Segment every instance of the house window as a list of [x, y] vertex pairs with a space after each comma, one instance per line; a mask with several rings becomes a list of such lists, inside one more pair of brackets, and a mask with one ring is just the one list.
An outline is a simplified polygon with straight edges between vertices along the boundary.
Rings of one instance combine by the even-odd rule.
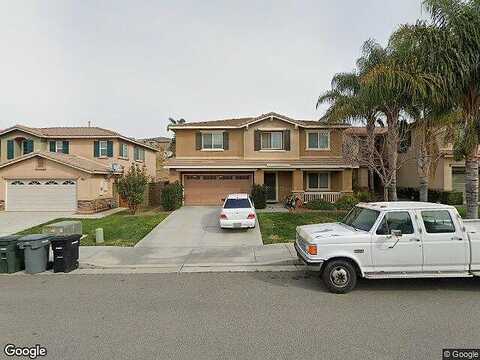
[[308, 190], [328, 190], [330, 187], [330, 174], [326, 172], [320, 172], [318, 173], [308, 173]]
[[108, 141], [99, 141], [99, 151], [100, 157], [107, 157], [108, 153]]
[[30, 153], [34, 151], [34, 141], [29, 139], [30, 140], [24, 140], [23, 143], [23, 154], [25, 155]]
[[223, 149], [223, 133], [221, 132], [211, 132], [207, 133], [202, 133], [202, 150]]
[[14, 158], [14, 149], [15, 145], [14, 144], [14, 140], [7, 140], [7, 159], [10, 160]]
[[310, 132], [311, 131], [307, 132], [307, 150], [328, 150], [330, 147], [330, 133], [327, 131], [320, 131]]
[[145, 159], [145, 151], [144, 149], [139, 147], [135, 147], [134, 150], [134, 160], [137, 161], [144, 161]]
[[66, 141], [58, 140], [56, 141], [50, 141], [49, 146], [50, 152], [54, 152], [68, 154], [69, 152], [69, 141]]
[[124, 143], [123, 142], [120, 146], [120, 157], [127, 158], [128, 158], [128, 145]]
[[266, 150], [282, 150], [283, 148], [283, 132], [279, 131], [274, 131], [276, 132], [262, 132], [261, 135], [261, 149]]

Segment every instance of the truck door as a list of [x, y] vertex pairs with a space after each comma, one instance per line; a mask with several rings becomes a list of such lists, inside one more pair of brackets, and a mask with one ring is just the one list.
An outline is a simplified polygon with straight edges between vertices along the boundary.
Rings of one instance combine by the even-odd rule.
[[423, 272], [435, 271], [454, 272], [458, 271], [462, 272], [468, 269], [467, 253], [468, 249], [467, 244], [468, 240], [464, 234], [459, 223], [454, 218], [449, 210], [423, 210], [418, 212], [420, 213], [420, 219], [419, 223], [422, 228], [422, 235], [424, 259]]
[[375, 270], [375, 272], [421, 272], [423, 260], [421, 239], [418, 227], [416, 223], [412, 221], [412, 215], [415, 215], [409, 211], [392, 211], [384, 213], [383, 217], [380, 221], [373, 235], [373, 241], [372, 254]]

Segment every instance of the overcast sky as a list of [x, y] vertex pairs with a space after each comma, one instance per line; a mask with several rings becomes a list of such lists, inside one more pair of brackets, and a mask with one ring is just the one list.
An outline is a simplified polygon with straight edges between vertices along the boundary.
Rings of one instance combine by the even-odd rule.
[[165, 135], [168, 117], [197, 121], [258, 115], [272, 110], [298, 119], [318, 119], [322, 113], [314, 109], [319, 92], [329, 88], [332, 75], [337, 72], [352, 70], [363, 41], [372, 37], [385, 44], [390, 33], [401, 23], [413, 22], [422, 15], [420, 0], [346, 0], [240, 1], [84, 0], [0, 0], [0, 129], [19, 123], [31, 126], [86, 126], [89, 119], [93, 125], [114, 129], [128, 136], [143, 137]]

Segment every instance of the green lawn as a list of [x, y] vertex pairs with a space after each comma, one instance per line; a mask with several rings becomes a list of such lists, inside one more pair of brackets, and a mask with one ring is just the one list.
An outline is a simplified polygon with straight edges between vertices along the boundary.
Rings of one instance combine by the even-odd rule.
[[19, 233], [23, 235], [28, 234], [41, 233], [43, 225], [65, 220], [78, 220], [82, 222], [83, 229], [83, 233], [88, 236], [81, 240], [81, 245], [91, 246], [95, 245], [95, 229], [100, 228], [104, 229], [104, 245], [111, 246], [122, 246], [126, 247], [133, 246], [139, 241], [168, 216], [169, 212], [151, 211], [141, 211], [132, 216], [126, 210], [100, 219], [57, 219], [49, 222], [23, 231]]
[[263, 241], [264, 244], [281, 243], [293, 242], [295, 239], [296, 227], [300, 225], [312, 224], [316, 223], [335, 222], [341, 219], [345, 215], [345, 211], [311, 211], [313, 212], [291, 213], [266, 212], [257, 214]]

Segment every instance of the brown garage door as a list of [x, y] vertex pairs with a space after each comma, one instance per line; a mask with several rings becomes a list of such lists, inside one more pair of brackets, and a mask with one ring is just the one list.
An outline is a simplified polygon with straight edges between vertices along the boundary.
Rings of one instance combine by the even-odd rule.
[[253, 180], [252, 174], [225, 174], [184, 174], [184, 183], [185, 205], [220, 205], [222, 201], [228, 194], [235, 193], [250, 193]]

